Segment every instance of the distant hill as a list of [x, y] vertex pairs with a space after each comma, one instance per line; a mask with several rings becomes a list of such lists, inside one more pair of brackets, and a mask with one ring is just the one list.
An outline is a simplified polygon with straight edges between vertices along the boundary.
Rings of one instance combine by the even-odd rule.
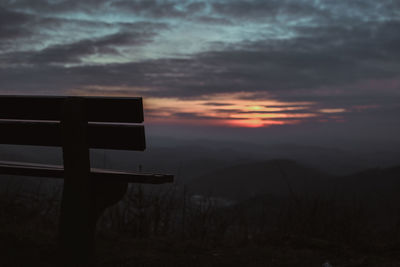
[[[293, 195], [303, 196], [316, 193], [352, 197], [359, 197], [374, 199], [394, 199], [390, 201], [400, 201], [400, 172], [399, 167], [366, 169], [365, 171], [348, 174], [354, 171], [373, 167], [399, 163], [395, 147], [388, 152], [382, 151], [372, 156], [364, 157], [359, 153], [350, 152], [345, 150], [292, 144], [287, 144], [260, 146], [229, 142], [220, 144], [199, 140], [191, 142], [160, 144], [151, 146], [144, 152], [91, 150], [92, 166], [96, 167], [126, 170], [138, 170], [140, 165], [143, 172], [158, 172], [174, 174], [178, 184], [185, 183], [194, 194], [211, 195], [237, 200], [247, 199], [255, 196], [272, 194], [281, 197]], [[0, 145], [0, 160], [19, 161], [54, 164], [60, 164], [62, 160], [61, 148], [28, 147]], [[31, 179], [33, 183], [40, 182], [40, 179]], [[4, 175], [0, 182], [5, 182]], [[284, 158], [279, 160], [275, 158]]]
[[361, 198], [368, 199], [372, 201], [377, 201], [381, 200], [390, 201], [395, 201], [400, 202], [400, 166], [394, 166], [389, 168], [377, 168], [365, 170], [354, 174], [341, 177], [336, 180], [334, 186], [337, 194], [347, 196], [351, 198]]
[[343, 203], [352, 203], [355, 207], [362, 206], [383, 212], [387, 209], [395, 210], [400, 208], [400, 165], [388, 168], [379, 168], [369, 169], [346, 176], [331, 176], [312, 168], [306, 167], [292, 160], [269, 160], [271, 161], [258, 162], [236, 165], [218, 170], [199, 177], [189, 184], [189, 188], [193, 194], [216, 197], [220, 197], [245, 203], [249, 201], [254, 208], [254, 202], [273, 203], [270, 206], [290, 197], [323, 199], [329, 199]]
[[297, 195], [302, 196], [320, 191], [326, 187], [326, 183], [330, 180], [330, 176], [314, 169], [303, 166], [291, 160], [281, 160], [272, 160], [260, 162], [248, 163], [224, 168], [199, 177], [189, 183], [189, 189], [193, 192], [198, 194], [222, 197], [234, 200], [241, 200], [264, 194], [269, 194], [281, 196]]

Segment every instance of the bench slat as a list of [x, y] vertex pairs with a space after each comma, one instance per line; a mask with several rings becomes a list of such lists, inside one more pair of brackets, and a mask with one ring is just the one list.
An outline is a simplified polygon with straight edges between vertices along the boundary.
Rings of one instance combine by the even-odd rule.
[[[173, 175], [138, 173], [123, 171], [118, 171], [103, 169], [91, 168], [91, 177], [96, 180], [122, 182], [133, 183], [156, 184], [170, 183], [173, 182]], [[41, 164], [0, 161], [0, 175], [10, 175], [29, 176], [60, 179], [64, 178], [64, 171], [62, 166], [54, 165]]]
[[[60, 120], [61, 116], [61, 112], [64, 101], [67, 97], [59, 96], [14, 96], [4, 95], [0, 97], [0, 119], [31, 120]], [[144, 119], [143, 114], [143, 107], [142, 98], [138, 97], [80, 97], [84, 100], [88, 114], [88, 121], [93, 122], [110, 122], [133, 123], [142, 123]]]
[[[10, 121], [0, 120], [0, 143], [5, 144], [30, 145], [45, 146], [62, 146], [60, 123], [56, 122], [44, 122], [22, 121]], [[88, 142], [89, 148], [124, 150], [132, 150], [143, 151], [146, 147], [144, 126], [140, 125], [112, 124], [88, 123]]]

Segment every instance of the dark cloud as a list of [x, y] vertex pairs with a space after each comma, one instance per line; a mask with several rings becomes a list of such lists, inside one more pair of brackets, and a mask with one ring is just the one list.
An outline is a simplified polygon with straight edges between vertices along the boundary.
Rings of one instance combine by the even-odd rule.
[[30, 31], [25, 28], [26, 24], [32, 20], [32, 16], [27, 14], [10, 10], [5, 9], [0, 6], [0, 44], [5, 41], [23, 36], [26, 36], [30, 34]]
[[115, 8], [124, 10], [140, 16], [155, 18], [189, 18], [195, 15], [203, 14], [207, 12], [207, 2], [197, 1], [193, 2], [188, 0], [184, 1], [180, 1], [162, 0], [164, 1], [154, 0], [141, 1], [135, 0], [118, 0], [111, 3], [111, 6]]
[[387, 0], [381, 1], [364, 0], [344, 1], [324, 1], [290, 0], [247, 0], [243, 1], [235, 0], [185, 1], [171, 0], [148, 0], [144, 1], [136, 0], [62, 0], [58, 1], [44, 0], [16, 0], [12, 1], [6, 0], [1, 0], [0, 6], [6, 6], [14, 9], [23, 10], [28, 10], [37, 14], [43, 14], [82, 13], [90, 15], [105, 13], [111, 14], [128, 13], [138, 16], [153, 18], [191, 18], [194, 16], [202, 16], [221, 20], [232, 19], [237, 22], [250, 21], [258, 21], [263, 22], [278, 18], [283, 23], [287, 20], [307, 18], [319, 22], [334, 19], [339, 19], [346, 23], [350, 20], [357, 19], [371, 19], [378, 20], [385, 16], [395, 17], [399, 15], [398, 9], [400, 4], [396, 1], [391, 1]]
[[[249, 119], [251, 119], [251, 117], [247, 118], [238, 118], [227, 116], [210, 116], [199, 113], [193, 112], [171, 112], [170, 117], [175, 119], [182, 120], [180, 119], [186, 120], [197, 121], [201, 120], [214, 121], [245, 121]], [[322, 118], [329, 119], [329, 116], [325, 116], [322, 115], [308, 118], [307, 117], [303, 118], [290, 117], [279, 118], [275, 117], [267, 118], [258, 118], [259, 120], [264, 122], [273, 121], [303, 121], [303, 122], [316, 120], [314, 119], [318, 118]], [[152, 114], [152, 117], [155, 118], [159, 117], [160, 118], [166, 117], [164, 116], [160, 116], [156, 114]], [[238, 113], [234, 111], [233, 111], [232, 114]], [[272, 112], [271, 115], [273, 115]]]
[[245, 114], [249, 115], [260, 114], [272, 114], [270, 115], [277, 114], [307, 114], [311, 112], [315, 112], [314, 111], [313, 109], [302, 108], [304, 109], [289, 110], [273, 111], [255, 110], [257, 111], [244, 111], [240, 109], [212, 109], [213, 112], [225, 114], [229, 113], [234, 114]]
[[212, 106], [229, 106], [233, 104], [226, 103], [210, 102], [206, 102], [208, 103], [204, 103], [203, 105]]
[[124, 31], [113, 34], [103, 36], [103, 37], [91, 39], [84, 39], [76, 42], [64, 44], [59, 44], [50, 46], [38, 51], [19, 52], [0, 55], [4, 63], [13, 64], [46, 64], [57, 63], [62, 64], [82, 62], [82, 59], [87, 56], [96, 55], [104, 56], [105, 55], [118, 55], [119, 53], [118, 48], [125, 47], [132, 47], [145, 45], [153, 41], [153, 37], [158, 34], [152, 29], [161, 28], [161, 25], [154, 26], [149, 23], [140, 22], [135, 24], [123, 25], [123, 28], [128, 29], [137, 29], [137, 31]]
[[[77, 56], [102, 52], [110, 53], [113, 49], [111, 46], [115, 40], [117, 46], [121, 41], [134, 46], [148, 43], [157, 32], [168, 29], [168, 23], [142, 20], [126, 21], [105, 21], [99, 20], [102, 11], [107, 15], [117, 17], [118, 13], [112, 12], [107, 13], [101, 8], [106, 8], [112, 2], [95, 0], [83, 1], [49, 1], [45, 0], [31, 1], [18, 0], [14, 1], [8, 1], [2, 0], [0, 4], [0, 48], [4, 51], [13, 52], [22, 51], [34, 53], [38, 48], [43, 49], [46, 43], [50, 43], [54, 47], [50, 47], [42, 53], [50, 53], [45, 55], [54, 58], [53, 54], [61, 53], [59, 59], [55, 60], [61, 62], [64, 58], [69, 59], [68, 55], [61, 54], [69, 51]], [[80, 60], [72, 55], [71, 59], [75, 62]], [[19, 57], [27, 56], [19, 53], [13, 53]], [[89, 16], [79, 16], [83, 13]], [[114, 31], [114, 36], [109, 35]], [[105, 44], [109, 41], [110, 45]]]
[[9, 6], [10, 8], [22, 10], [28, 10], [34, 12], [38, 14], [55, 14], [69, 12], [77, 12], [92, 13], [97, 11], [101, 8], [106, 6], [111, 0], [84, 0], [86, 1], [72, 0], [51, 1], [49, 0], [37, 0], [33, 1], [29, 0], [20, 0], [10, 1], [5, 0], [0, 1], [0, 5]]
[[2, 90], [9, 91], [32, 93], [65, 94], [69, 92], [73, 89], [79, 89], [84, 87], [97, 85], [102, 86], [143, 86], [151, 84], [153, 79], [146, 74], [155, 73], [158, 67], [155, 63], [143, 63], [116, 64], [112, 65], [82, 66], [66, 68], [60, 65], [57, 66], [44, 64], [34, 66], [22, 66], [10, 68], [0, 68], [0, 79], [2, 82]]
[[202, 2], [178, 1], [162, 0], [164, 1], [152, 0], [141, 1], [137, 0], [87, 0], [83, 1], [77, 0], [63, 0], [59, 1], [41, 0], [34, 0], [36, 1], [26, 0], [6, 1], [0, 1], [0, 5], [7, 6], [14, 9], [23, 10], [28, 10], [37, 14], [45, 14], [49, 15], [60, 14], [69, 14], [78, 13], [92, 15], [97, 15], [103, 13], [113, 14], [128, 13], [135, 14], [135, 15], [155, 18], [174, 17], [184, 17], [191, 14], [204, 11], [206, 4]]
[[150, 42], [154, 34], [146, 33], [136, 33], [122, 32], [102, 37], [102, 38], [91, 40], [83, 40], [75, 43], [63, 45], [57, 45], [49, 47], [37, 53], [33, 54], [29, 61], [32, 63], [80, 63], [83, 57], [98, 54], [102, 55], [111, 54], [118, 54], [118, 50], [115, 48], [122, 46], [134, 46], [143, 45]]
[[231, 19], [218, 17], [212, 16], [198, 16], [193, 19], [196, 21], [202, 23], [216, 25], [232, 25], [234, 24]]
[[268, 108], [304, 108], [308, 106], [307, 104], [299, 105], [301, 104], [296, 105], [291, 104], [287, 104], [285, 105], [268, 105], [263, 107]]
[[111, 5], [119, 9], [123, 9], [142, 16], [157, 17], [155, 18], [166, 17], [183, 17], [185, 13], [181, 10], [176, 7], [176, 2], [170, 1], [163, 1], [149, 0], [147, 1], [117, 1], [112, 3]]
[[[240, 110], [235, 111], [235, 113], [242, 114], [305, 114], [310, 112], [312, 110], [308, 109], [298, 109], [294, 110], [290, 110], [272, 111], [238, 111]], [[222, 112], [222, 110], [219, 111]]]
[[292, 18], [306, 16], [318, 16], [327, 15], [324, 11], [320, 9], [311, 2], [299, 1], [278, 0], [262, 1], [264, 0], [246, 1], [231, 0], [229, 1], [216, 1], [211, 5], [214, 13], [220, 15], [241, 20], [252, 21], [263, 21], [274, 20], [279, 16], [289, 16]]
[[227, 119], [229, 118], [218, 117], [206, 116], [201, 114], [190, 112], [175, 112], [170, 115], [176, 118], [182, 119], [199, 120], [214, 120]]
[[230, 113], [234, 114], [238, 112], [240, 112], [240, 110], [236, 109], [212, 109], [213, 112], [225, 114]]
[[[298, 100], [312, 99], [317, 91], [322, 95], [336, 93], [352, 96], [363, 93], [363, 88], [351, 88], [352, 84], [365, 80], [395, 79], [399, 77], [400, 61], [399, 63], [400, 52], [397, 48], [400, 40], [399, 33], [400, 21], [354, 25], [349, 28], [334, 27], [300, 28], [299, 31], [307, 33], [295, 38], [284, 40], [271, 40], [246, 42], [229, 47], [224, 50], [199, 53], [185, 59], [162, 59], [122, 64], [112, 64], [105, 66], [84, 66], [72, 68], [51, 70], [53, 75], [59, 76], [60, 80], [79, 81], [75, 86], [91, 85], [136, 86], [149, 87], [151, 94], [162, 96], [189, 97], [215, 93], [248, 91], [253, 92], [267, 92], [276, 97], [291, 97], [300, 96]], [[118, 34], [105, 38], [46, 49], [35, 55], [36, 62], [56, 61], [53, 56], [57, 57], [61, 54], [69, 56], [59, 61], [72, 61], [82, 55], [94, 53], [94, 49], [112, 47], [137, 40], [146, 40], [147, 35], [142, 39]], [[41, 76], [47, 77], [45, 69]], [[23, 78], [27, 81], [34, 75]]]
[[191, 2], [193, 3], [189, 3], [185, 6], [186, 10], [190, 12], [191, 13], [195, 13], [204, 11], [207, 7], [207, 4], [204, 2]]
[[45, 30], [57, 31], [64, 30], [64, 28], [69, 27], [75, 29], [83, 29], [89, 31], [96, 32], [96, 30], [107, 30], [116, 31], [116, 30], [128, 32], [148, 32], [150, 33], [168, 29], [169, 27], [167, 23], [159, 22], [144, 21], [126, 22], [106, 22], [102, 21], [88, 20], [72, 18], [48, 17], [39, 17], [34, 23], [34, 27], [38, 30]]
[[241, 22], [245, 21], [258, 22], [265, 23], [263, 22], [273, 21], [284, 24], [290, 21], [295, 21], [301, 23], [305, 20], [312, 22], [317, 25], [325, 25], [332, 24], [332, 22], [343, 25], [347, 25], [356, 21], [382, 21], [395, 18], [399, 16], [399, 2], [387, 0], [381, 1], [364, 0], [344, 1], [318, 1], [296, 0], [271, 0], [267, 1], [261, 0], [250, 0], [246, 1], [232, 0], [220, 0], [210, 2], [214, 14], [225, 17], [234, 19]]

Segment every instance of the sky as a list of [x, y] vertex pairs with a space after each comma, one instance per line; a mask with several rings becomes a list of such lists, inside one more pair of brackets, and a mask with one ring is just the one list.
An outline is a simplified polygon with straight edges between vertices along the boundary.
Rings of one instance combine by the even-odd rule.
[[291, 141], [300, 135], [312, 140], [318, 137], [400, 141], [400, 55], [400, 0], [251, 0], [179, 1], [91, 0], [0, 0], [0, 94], [140, 96], [144, 97], [145, 119], [153, 131], [172, 135], [201, 133], [205, 136], [243, 137], [261, 141], [266, 137], [285, 136]]

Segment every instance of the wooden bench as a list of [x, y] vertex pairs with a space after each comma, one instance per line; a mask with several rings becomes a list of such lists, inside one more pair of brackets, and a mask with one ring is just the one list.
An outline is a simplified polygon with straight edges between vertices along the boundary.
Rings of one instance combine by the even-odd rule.
[[144, 183], [159, 184], [173, 181], [173, 175], [135, 173], [124, 171], [116, 171], [90, 168], [89, 148], [144, 151], [146, 146], [144, 126], [139, 124], [143, 122], [143, 107], [141, 98], [93, 97], [30, 96], [0, 96], [0, 143], [7, 144], [45, 146], [57, 146], [62, 147], [63, 155], [63, 166], [54, 166], [50, 165], [0, 161], [0, 174], [58, 178], [64, 178], [64, 182], [59, 223], [59, 242], [62, 259], [66, 266], [87, 266], [92, 264], [96, 223], [99, 217], [107, 207], [116, 203], [123, 197], [127, 189], [127, 183]]

